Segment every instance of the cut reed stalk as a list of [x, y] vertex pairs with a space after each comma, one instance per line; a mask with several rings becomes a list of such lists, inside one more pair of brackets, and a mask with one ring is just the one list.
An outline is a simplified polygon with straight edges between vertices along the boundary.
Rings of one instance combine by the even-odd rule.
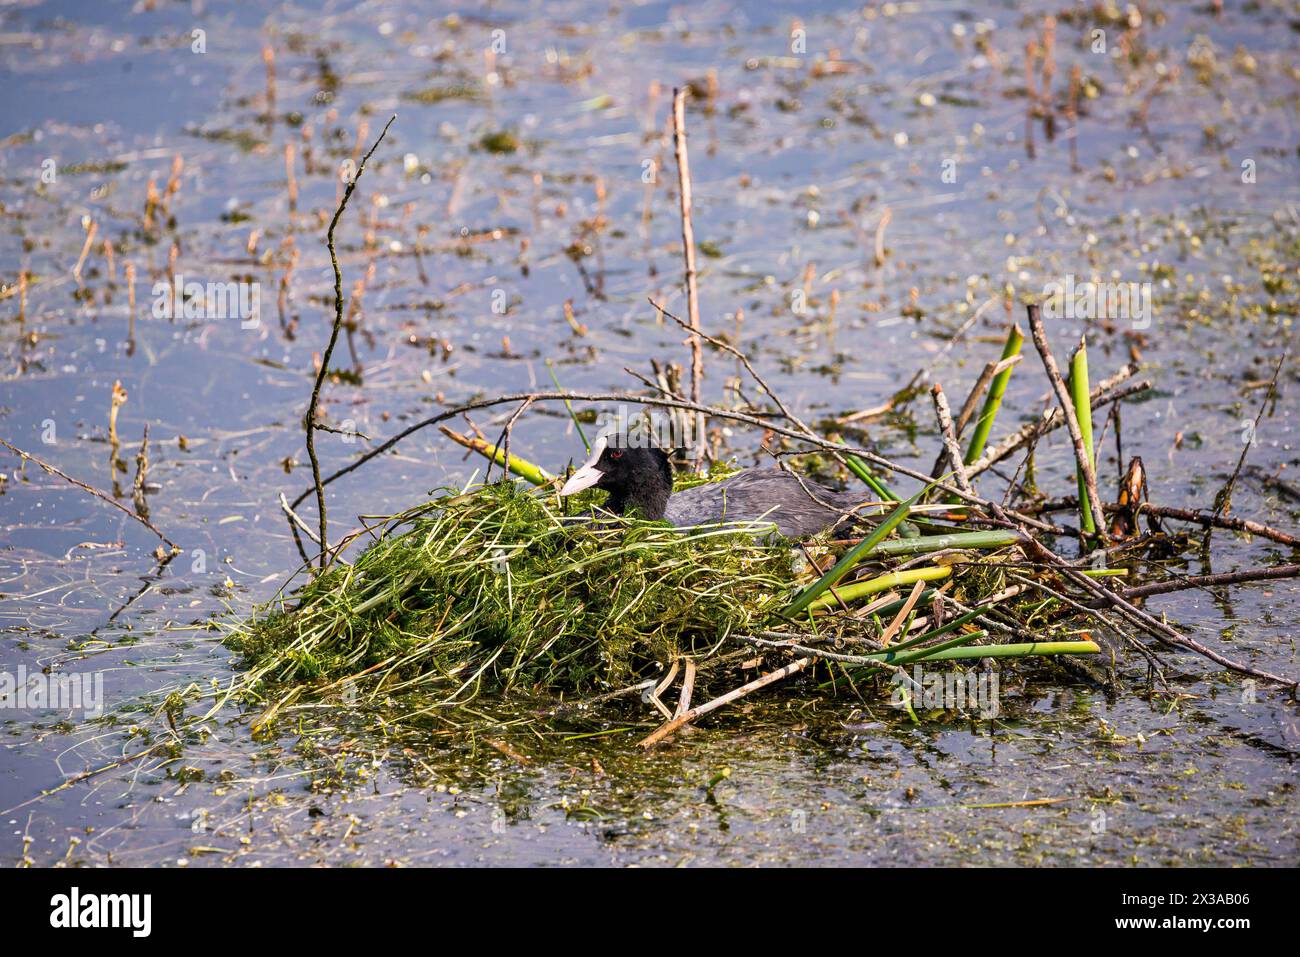
[[809, 611], [815, 611], [835, 606], [838, 600], [848, 602], [902, 585], [941, 580], [950, 576], [952, 572], [951, 566], [928, 566], [890, 573], [868, 580], [834, 587], [834, 595], [824, 594], [806, 605]]
[[[1090, 399], [1086, 338], [1082, 338], [1071, 360], [1069, 387], [1075, 413], [1078, 420], [1086, 460], [1090, 463], [1094, 462], [1093, 426]], [[1088, 481], [1082, 466], [1078, 464], [1076, 468], [1080, 509], [1081, 529], [1088, 535], [1094, 535], [1097, 529], [1097, 521], [1103, 518], [1099, 515], [1094, 517], [1092, 510], [1089, 506]]]
[[[698, 405], [702, 400], [703, 366], [702, 342], [699, 333], [701, 329], [696, 276], [696, 254], [692, 217], [692, 192], [685, 124], [685, 88], [675, 88], [673, 92], [673, 140], [679, 180], [679, 197], [689, 324], [694, 334], [690, 337], [691, 357], [691, 400]], [[695, 418], [695, 466], [697, 470], [703, 465], [707, 441], [704, 413], [697, 412]]]
[[510, 472], [523, 478], [535, 486], [544, 486], [554, 481], [556, 477], [537, 465], [512, 453], [508, 453], [483, 439], [464, 435], [444, 426], [439, 426], [440, 431], [457, 443], [487, 458], [498, 466], [505, 463]]
[[[979, 460], [983, 452], [1011, 376], [1014, 370], [1014, 365], [1009, 365], [993, 377], [979, 417], [975, 422], [975, 426], [963, 463], [969, 467]], [[1019, 354], [1024, 340], [1024, 336], [1018, 325], [1013, 323], [1008, 333], [1001, 356], [1001, 361], [1008, 360]]]

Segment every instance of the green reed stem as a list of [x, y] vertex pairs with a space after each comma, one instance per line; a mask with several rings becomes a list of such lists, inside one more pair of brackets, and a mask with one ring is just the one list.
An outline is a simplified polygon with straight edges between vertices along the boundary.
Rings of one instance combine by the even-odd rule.
[[[1011, 375], [1014, 370], [1014, 365], [997, 374], [991, 383], [978, 419], [976, 420], [971, 438], [964, 460], [965, 464], [970, 465], [977, 461], [983, 453], [996, 416], [998, 412]], [[1019, 354], [1024, 340], [1023, 334], [1017, 325], [1013, 324], [1008, 334], [1001, 357], [1004, 360]]]
[[[1081, 339], [1079, 347], [1072, 357], [1069, 384], [1071, 396], [1083, 441], [1084, 451], [1090, 463], [1094, 459], [1093, 430], [1089, 392], [1089, 377], [1086, 344], [1086, 340]], [[1090, 535], [1095, 534], [1097, 527], [1092, 513], [1082, 463], [1077, 463], [1076, 467], [1081, 526], [1082, 531]]]
[[846, 573], [870, 553], [901, 523], [905, 520], [911, 508], [923, 494], [933, 487], [933, 482], [904, 503], [898, 505], [872, 532], [868, 537], [848, 551], [831, 569], [816, 582], [806, 588], [796, 597], [787, 610], [787, 614], [794, 615], [805, 610], [829, 588], [839, 582]]

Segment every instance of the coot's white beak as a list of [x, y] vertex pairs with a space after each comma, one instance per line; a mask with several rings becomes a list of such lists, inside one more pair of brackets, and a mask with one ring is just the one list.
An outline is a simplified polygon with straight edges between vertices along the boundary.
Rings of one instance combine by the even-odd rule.
[[569, 496], [594, 486], [603, 478], [604, 473], [592, 465], [584, 465], [571, 476], [558, 493], [562, 496]]
[[572, 495], [596, 485], [604, 477], [604, 473], [594, 465], [600, 458], [604, 451], [607, 443], [603, 435], [598, 437], [591, 447], [589, 459], [573, 474], [560, 490], [559, 495], [564, 496]]

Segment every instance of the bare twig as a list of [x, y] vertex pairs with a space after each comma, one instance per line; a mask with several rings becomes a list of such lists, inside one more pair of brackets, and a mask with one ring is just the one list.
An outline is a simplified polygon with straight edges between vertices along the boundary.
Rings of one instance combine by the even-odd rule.
[[342, 279], [335, 248], [334, 233], [349, 200], [364, 171], [367, 162], [383, 140], [396, 115], [394, 114], [359, 165], [356, 174], [348, 184], [330, 223], [327, 233], [327, 243], [334, 274], [335, 316], [327, 346], [322, 355], [304, 422], [307, 449], [311, 465], [317, 501], [319, 530], [318, 541], [321, 546], [319, 562], [323, 571], [328, 561], [326, 503], [314, 438], [317, 427], [316, 418], [322, 384], [328, 372], [329, 362], [343, 324], [343, 306]]
[[[678, 399], [621, 393], [553, 392], [537, 391], [502, 395], [475, 400], [443, 411], [411, 425], [369, 450], [352, 462], [321, 480], [321, 486], [328, 485], [384, 453], [417, 431], [475, 410], [531, 399], [535, 402], [556, 401], [578, 401], [608, 403], [638, 403], [659, 407], [705, 413], [711, 417], [740, 422], [835, 454], [850, 454], [891, 471], [933, 486], [937, 492], [950, 494], [970, 504], [986, 508], [991, 504], [982, 497], [961, 491], [953, 485], [932, 479], [924, 473], [891, 461], [869, 449], [838, 443], [792, 429], [767, 419], [734, 410], [702, 405]], [[1055, 534], [1062, 533], [1056, 526], [1017, 512], [1010, 512], [1016, 520], [998, 519], [1011, 527], [1031, 527]], [[291, 503], [295, 508], [311, 494], [313, 489], [308, 487]]]
[[[1146, 512], [1161, 518], [1167, 518], [1201, 525], [1206, 528], [1210, 527], [1249, 532], [1290, 547], [1300, 547], [1300, 538], [1253, 520], [1219, 516], [1207, 511], [1166, 506], [1142, 502], [1138, 507], [1138, 514]], [[1033, 510], [1040, 513], [1077, 508], [1077, 499], [1072, 495], [1039, 506]], [[1107, 513], [1127, 511], [1128, 507], [1108, 503], [1105, 507]]]
[[[1122, 593], [1125, 600], [1175, 592], [1193, 588], [1209, 588], [1224, 585], [1245, 583], [1257, 581], [1300, 577], [1300, 564], [1289, 564], [1264, 568], [1248, 569], [1234, 572], [1197, 576], [1186, 576], [1167, 581], [1151, 583], [1124, 589]], [[1102, 607], [1103, 602], [1096, 601], [1089, 603], [1089, 607]]]
[[803, 670], [815, 661], [815, 657], [802, 657], [785, 666], [756, 679], [704, 704], [684, 712], [661, 726], [639, 743], [644, 748], [650, 748], [675, 732], [685, 725], [740, 698], [784, 679]]
[[[315, 544], [320, 545], [321, 543], [316, 532], [312, 530], [302, 518], [291, 507], [284, 493], [280, 491], [279, 500], [282, 510], [294, 525], [301, 529]], [[303, 556], [305, 564], [311, 564], [305, 553]]]
[[[1213, 517], [1217, 518], [1226, 513], [1231, 503], [1231, 495], [1248, 453], [1254, 444], [1256, 433], [1264, 412], [1268, 405], [1271, 397], [1275, 394], [1278, 378], [1288, 355], [1284, 352], [1278, 361], [1269, 384], [1251, 427], [1248, 440], [1243, 441], [1243, 447], [1235, 467], [1227, 483], [1215, 497]], [[1204, 542], [1208, 545], [1211, 529], [1207, 528]]]

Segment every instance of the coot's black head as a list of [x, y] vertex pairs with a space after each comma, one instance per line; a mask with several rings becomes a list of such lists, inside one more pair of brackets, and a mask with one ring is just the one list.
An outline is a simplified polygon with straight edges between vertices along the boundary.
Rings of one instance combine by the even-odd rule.
[[570, 495], [594, 486], [610, 493], [604, 507], [616, 514], [635, 512], [645, 519], [658, 520], [663, 518], [672, 486], [672, 471], [667, 454], [662, 449], [627, 442], [626, 436], [612, 434], [599, 437], [593, 445], [589, 460], [572, 475], [560, 491], [561, 495]]

